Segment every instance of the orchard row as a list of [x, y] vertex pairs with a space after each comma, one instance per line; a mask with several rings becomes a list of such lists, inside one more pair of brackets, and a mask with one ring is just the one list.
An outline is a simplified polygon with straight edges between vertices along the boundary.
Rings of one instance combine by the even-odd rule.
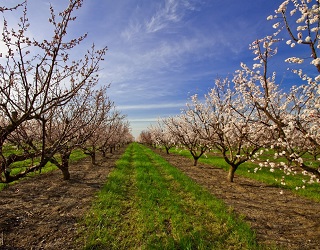
[[[49, 22], [52, 26], [52, 34], [49, 38], [39, 41], [29, 36], [28, 28], [30, 24], [27, 15], [27, 2], [12, 7], [8, 6], [0, 8], [0, 12], [15, 11], [21, 15], [20, 21], [17, 26], [11, 25], [4, 19], [2, 39], [7, 51], [1, 51], [0, 70], [0, 181], [6, 183], [14, 181], [26, 176], [30, 172], [40, 170], [49, 162], [53, 163], [62, 171], [64, 179], [70, 179], [68, 167], [70, 155], [73, 149], [79, 148], [91, 156], [93, 163], [95, 162], [95, 153], [100, 150], [105, 156], [107, 151], [111, 151], [121, 145], [132, 141], [129, 125], [124, 116], [116, 108], [114, 104], [107, 95], [108, 86], [99, 88], [97, 84], [99, 79], [99, 63], [103, 60], [107, 47], [97, 50], [94, 45], [82, 55], [72, 53], [76, 47], [85, 39], [86, 35], [75, 38], [68, 38], [67, 33], [68, 28], [75, 19], [74, 13], [82, 6], [83, 0], [70, 0], [66, 9], [57, 14], [51, 5]], [[22, 162], [29, 163], [25, 168], [16, 167]]]
[[[282, 169], [286, 174], [295, 173], [298, 168], [304, 174], [310, 176], [312, 181], [320, 181], [320, 102], [320, 60], [318, 56], [320, 45], [320, 10], [319, 1], [304, 0], [296, 1], [283, 1], [275, 13], [266, 19], [277, 21], [272, 27], [277, 30], [271, 35], [253, 42], [250, 47], [255, 57], [252, 66], [241, 63], [241, 68], [230, 78], [222, 78], [216, 79], [214, 86], [203, 98], [193, 94], [180, 115], [160, 119], [156, 126], [151, 126], [148, 130], [141, 133], [139, 140], [143, 142], [164, 147], [168, 150], [174, 146], [184, 147], [189, 150], [194, 159], [194, 165], [205, 152], [212, 150], [219, 151], [230, 167], [228, 178], [232, 183], [235, 172], [240, 165], [248, 161], [257, 161], [261, 167], [268, 167], [272, 171], [276, 168]], [[301, 58], [294, 56], [287, 59], [282, 63], [290, 63], [293, 80], [295, 75], [296, 84], [287, 89], [281, 89], [281, 81], [275, 72], [271, 70], [273, 64], [279, 55], [277, 46], [283, 46], [291, 46], [293, 52], [305, 56]], [[266, 150], [273, 153], [272, 159], [264, 160], [260, 159], [261, 154]], [[287, 41], [283, 39], [286, 35], [290, 37]]]

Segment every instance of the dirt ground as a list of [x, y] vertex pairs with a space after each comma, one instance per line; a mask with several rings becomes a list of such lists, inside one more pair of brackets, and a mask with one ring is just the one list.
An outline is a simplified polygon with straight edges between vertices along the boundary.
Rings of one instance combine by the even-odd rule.
[[[77, 242], [79, 221], [90, 207], [97, 191], [101, 188], [108, 174], [112, 169], [123, 151], [118, 151], [112, 158], [102, 162], [99, 166], [91, 167], [88, 159], [71, 167], [71, 181], [61, 181], [61, 173], [56, 171], [36, 177], [32, 179], [27, 179], [0, 192], [0, 250], [18, 249], [22, 250], [33, 249], [57, 249], [61, 250], [68, 249], [81, 249], [81, 242]], [[198, 167], [193, 167], [191, 160], [175, 155], [167, 155], [157, 150], [156, 152], [166, 158], [169, 162], [183, 171], [198, 183], [204, 186], [217, 197], [223, 199], [227, 205], [231, 206], [236, 213], [243, 215], [257, 233], [258, 240], [264, 243], [281, 246], [285, 249], [320, 249], [320, 204], [299, 197], [285, 190], [281, 196], [279, 188], [272, 187], [250, 180], [236, 176], [234, 184], [226, 182], [226, 173], [220, 169], [200, 163]]]
[[0, 250], [27, 250], [31, 249], [35, 250], [44, 249], [52, 250], [81, 249], [82, 243], [76, 241], [79, 226], [78, 223], [84, 214], [89, 210], [95, 195], [104, 184], [109, 173], [113, 169], [115, 162], [125, 150], [123, 149], [118, 151], [109, 159], [99, 162], [98, 166], [92, 167], [88, 158], [77, 164], [70, 167], [71, 181], [62, 181], [62, 174], [59, 170], [49, 173], [37, 176], [31, 179], [27, 179], [0, 191]]

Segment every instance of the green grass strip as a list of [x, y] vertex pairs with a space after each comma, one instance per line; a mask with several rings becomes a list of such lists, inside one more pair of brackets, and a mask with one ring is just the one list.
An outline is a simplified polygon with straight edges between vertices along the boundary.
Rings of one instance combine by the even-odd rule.
[[128, 148], [116, 165], [115, 170], [108, 176], [108, 180], [103, 189], [99, 192], [98, 197], [90, 211], [83, 221], [83, 233], [85, 240], [85, 249], [258, 249], [254, 234], [246, 223], [239, 219], [220, 201], [177, 169], [149, 149], [134, 142]]
[[85, 227], [83, 232], [85, 235], [85, 249], [127, 249], [135, 244], [138, 239], [139, 228], [137, 228], [135, 205], [135, 171], [132, 167], [133, 147], [129, 146], [121, 158], [117, 161], [115, 170], [110, 173], [107, 182], [99, 193], [97, 199], [94, 204], [92, 210], [86, 217], [84, 221]]

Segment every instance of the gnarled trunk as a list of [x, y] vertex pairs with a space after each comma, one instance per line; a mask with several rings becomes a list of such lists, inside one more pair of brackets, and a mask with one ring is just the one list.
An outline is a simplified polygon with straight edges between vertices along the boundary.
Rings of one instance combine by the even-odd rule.
[[69, 164], [69, 160], [71, 153], [71, 151], [67, 151], [62, 154], [61, 153], [62, 163], [59, 168], [62, 172], [63, 176], [63, 179], [66, 180], [70, 180]]
[[62, 172], [63, 176], [63, 180], [70, 180], [70, 173], [68, 167], [66, 168], [60, 168], [60, 169]]
[[71, 151], [65, 151], [60, 153], [61, 159], [61, 165], [54, 157], [50, 158], [50, 160], [49, 161], [57, 166], [61, 171], [63, 175], [63, 180], [70, 180], [69, 164], [69, 160], [71, 153]]

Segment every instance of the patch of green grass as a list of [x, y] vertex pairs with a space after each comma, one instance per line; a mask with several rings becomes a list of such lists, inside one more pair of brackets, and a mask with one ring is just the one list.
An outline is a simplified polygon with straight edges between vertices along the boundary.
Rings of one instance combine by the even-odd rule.
[[[16, 163], [12, 164], [11, 171], [13, 175], [23, 171], [25, 170], [31, 165], [39, 163], [39, 159], [35, 159], [32, 163], [31, 159], [19, 162], [14, 162]], [[39, 174], [44, 173], [50, 172], [58, 169], [55, 165], [49, 162], [43, 168], [39, 171], [32, 172], [27, 175], [27, 177], [32, 177]], [[88, 156], [81, 151], [83, 150], [76, 149], [71, 153], [70, 158], [70, 163], [74, 163], [79, 161], [84, 158]], [[13, 185], [19, 181], [16, 181], [9, 184], [5, 183], [0, 183], [0, 191], [9, 185]], [[11, 150], [10, 146], [6, 146], [10, 148], [6, 148], [6, 149]], [[14, 149], [15, 148], [11, 149], [14, 150]]]
[[3, 155], [6, 157], [10, 155], [11, 154], [17, 153], [17, 152], [21, 153], [24, 151], [21, 149], [17, 149], [19, 148], [11, 144], [5, 144], [2, 149]]
[[110, 173], [107, 182], [99, 193], [97, 198], [90, 213], [85, 217], [84, 221], [85, 227], [83, 232], [85, 235], [85, 249], [118, 249], [126, 249], [127, 246], [131, 246], [135, 244], [133, 240], [138, 239], [139, 230], [136, 226], [135, 220], [137, 220], [135, 198], [135, 170], [132, 166], [132, 161], [133, 147], [129, 146], [126, 151], [118, 161], [117, 161], [115, 170]]
[[255, 239], [255, 234], [245, 222], [234, 215], [226, 206], [207, 191], [151, 150], [136, 143], [130, 145], [116, 165], [115, 171], [111, 172], [103, 189], [98, 193], [98, 197], [89, 213], [84, 217], [82, 232], [85, 244], [84, 249], [259, 249]]
[[79, 149], [74, 149], [76, 150], [73, 150], [70, 156], [70, 162], [71, 164], [79, 161], [87, 157], [87, 155], [83, 153], [83, 151]]
[[[297, 194], [311, 199], [315, 201], [320, 202], [320, 185], [316, 183], [312, 184], [306, 184], [302, 181], [308, 178], [299, 173], [295, 175], [285, 175], [282, 170], [276, 169], [272, 173], [269, 168], [264, 167], [260, 168], [259, 165], [251, 162], [247, 162], [240, 165], [235, 174], [238, 175], [256, 180], [279, 188], [284, 189], [290, 190]], [[205, 163], [213, 166], [221, 168], [228, 171], [229, 167], [221, 155], [208, 153], [207, 155], [200, 158], [199, 162]], [[172, 149], [170, 152], [181, 155], [185, 157], [192, 158], [192, 157], [187, 150], [176, 149]], [[263, 155], [260, 159], [268, 159], [272, 162], [273, 158], [269, 154]], [[281, 185], [281, 180], [284, 175], [285, 179], [285, 185]], [[305, 184], [306, 188], [300, 188], [304, 186]], [[259, 169], [255, 172], [256, 167]], [[227, 171], [226, 173], [226, 179], [227, 177]]]

